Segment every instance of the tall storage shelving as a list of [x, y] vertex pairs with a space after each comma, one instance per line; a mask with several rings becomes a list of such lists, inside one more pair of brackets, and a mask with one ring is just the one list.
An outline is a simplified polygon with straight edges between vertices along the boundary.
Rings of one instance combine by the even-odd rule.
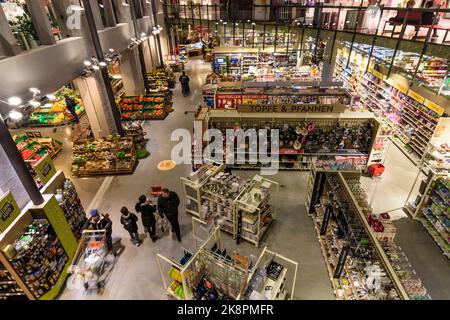
[[[406, 263], [407, 259], [400, 247], [394, 243], [395, 229], [386, 215], [374, 215], [366, 200], [363, 190], [359, 183], [360, 173], [323, 172], [314, 179], [320, 186], [313, 189], [312, 201], [309, 206], [314, 208], [312, 217], [334, 292], [338, 300], [361, 300], [384, 299], [392, 300], [430, 299], [420, 280], [416, 278], [414, 270]], [[381, 272], [380, 287], [372, 286], [370, 280], [374, 272]], [[379, 223], [385, 227], [380, 230]]]
[[355, 96], [352, 108], [370, 109], [383, 123], [392, 127], [393, 135], [390, 139], [400, 148], [411, 161], [418, 165], [424, 156], [429, 141], [438, 134], [442, 121], [445, 121], [450, 109], [450, 101], [429, 92], [418, 86], [409, 86], [409, 80], [396, 74], [388, 78], [382, 71], [382, 64], [373, 64], [367, 68], [367, 61], [363, 60], [368, 57], [364, 53], [359, 57], [352, 57], [347, 66], [347, 58], [344, 49], [340, 49], [337, 57], [335, 73], [335, 77], [343, 82], [345, 87], [352, 91]]

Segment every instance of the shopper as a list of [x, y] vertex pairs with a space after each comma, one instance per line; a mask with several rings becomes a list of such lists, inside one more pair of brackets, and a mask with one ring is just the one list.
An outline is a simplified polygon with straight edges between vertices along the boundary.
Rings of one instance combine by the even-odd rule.
[[[100, 215], [98, 209], [92, 209], [90, 212], [90, 218], [88, 219], [83, 227], [84, 230], [92, 230], [97, 231], [102, 230], [106, 231], [107, 245], [109, 251], [112, 247], [112, 222], [110, 218], [109, 219], [109, 214]], [[102, 218], [99, 217], [102, 216]]]
[[156, 242], [157, 239], [156, 234], [156, 220], [154, 214], [157, 210], [155, 206], [150, 199], [148, 199], [145, 195], [141, 195], [138, 200], [138, 202], [136, 205], [136, 211], [141, 213], [141, 218], [145, 229], [149, 234], [153, 242]]
[[176, 233], [177, 239], [180, 243], [181, 241], [180, 227], [178, 220], [178, 208], [180, 201], [178, 196], [174, 191], [170, 191], [166, 188], [164, 188], [161, 195], [158, 199], [158, 211], [160, 215], [164, 215], [169, 221], [171, 225], [172, 231]]
[[70, 96], [66, 95], [64, 96], [65, 98], [66, 108], [71, 114], [73, 118], [75, 123], [79, 123], [79, 118], [76, 112], [76, 108], [75, 110], [77, 104]]
[[138, 220], [137, 216], [129, 211], [126, 207], [122, 207], [120, 211], [121, 211], [122, 215], [120, 221], [122, 225], [123, 225], [125, 230], [129, 232], [131, 239], [132, 242], [138, 247], [140, 246], [142, 242], [139, 238], [137, 222]]
[[106, 231], [107, 244], [108, 250], [111, 250], [112, 248], [113, 243], [112, 242], [112, 219], [111, 221], [110, 216], [107, 212], [106, 214], [102, 214], [102, 218], [100, 221], [100, 225], [102, 229]]
[[206, 45], [203, 41], [201, 50], [202, 52], [203, 60], [206, 60]]
[[182, 87], [182, 92], [184, 97], [188, 96], [190, 93], [189, 81], [190, 81], [189, 77], [186, 74], [184, 70], [182, 73], [182, 74], [179, 79], [180, 82]]

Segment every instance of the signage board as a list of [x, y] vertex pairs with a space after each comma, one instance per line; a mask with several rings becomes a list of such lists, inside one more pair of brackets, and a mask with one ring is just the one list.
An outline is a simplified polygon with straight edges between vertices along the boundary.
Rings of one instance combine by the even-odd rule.
[[346, 109], [345, 105], [341, 104], [294, 104], [266, 105], [262, 105], [258, 104], [254, 105], [246, 105], [242, 104], [237, 106], [237, 111], [245, 113], [343, 113]]
[[0, 199], [0, 231], [2, 232], [8, 228], [8, 227], [15, 219], [20, 213], [20, 209], [11, 193], [11, 192], [8, 191], [7, 193], [3, 195]]

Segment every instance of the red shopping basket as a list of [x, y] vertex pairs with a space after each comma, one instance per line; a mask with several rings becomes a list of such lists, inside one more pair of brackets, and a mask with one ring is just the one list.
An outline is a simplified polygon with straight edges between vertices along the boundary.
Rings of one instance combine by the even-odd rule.
[[373, 164], [369, 166], [369, 173], [371, 176], [372, 177], [376, 177], [381, 176], [385, 169], [384, 165], [380, 164]]

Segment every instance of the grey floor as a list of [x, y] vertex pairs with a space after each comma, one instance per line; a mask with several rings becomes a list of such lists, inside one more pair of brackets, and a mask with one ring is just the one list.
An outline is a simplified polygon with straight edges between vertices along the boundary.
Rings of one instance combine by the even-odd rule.
[[[113, 234], [116, 248], [120, 254], [112, 263], [105, 288], [101, 293], [86, 291], [76, 286], [70, 280], [60, 299], [167, 299], [156, 260], [157, 252], [177, 261], [181, 256], [184, 248], [194, 250], [191, 217], [180, 211], [180, 222], [183, 240], [181, 245], [166, 234], [154, 244], [145, 236], [141, 225], [140, 232], [145, 244], [138, 248], [132, 245], [127, 234], [120, 225], [120, 215], [119, 211], [122, 206], [133, 208], [138, 196], [146, 193], [150, 185], [164, 185], [182, 195], [179, 177], [191, 172], [191, 165], [180, 165], [171, 171], [165, 172], [159, 171], [156, 167], [159, 162], [170, 158], [171, 149], [177, 143], [170, 140], [173, 129], [184, 128], [192, 132], [193, 114], [183, 112], [195, 110], [200, 104], [205, 77], [210, 71], [210, 65], [198, 59], [190, 59], [186, 68], [191, 81], [191, 96], [187, 98], [182, 97], [179, 84], [174, 92], [174, 111], [166, 120], [146, 122], [144, 126], [149, 138], [148, 147], [152, 156], [140, 161], [135, 173], [130, 175], [101, 178], [91, 178], [73, 179], [86, 210], [94, 207], [111, 214], [113, 222]], [[277, 209], [276, 219], [266, 234], [259, 249], [244, 241], [236, 248], [243, 253], [258, 256], [265, 246], [299, 263], [294, 299], [335, 299], [311, 219], [307, 216], [304, 204], [307, 174], [303, 172], [281, 172], [270, 178], [280, 183], [280, 192], [273, 196]], [[387, 168], [381, 179], [364, 178], [362, 182], [376, 212], [391, 211], [399, 230], [397, 240], [409, 257], [433, 298], [441, 298], [450, 299], [449, 264], [444, 258], [425, 229], [407, 217], [399, 209], [405, 202], [417, 172], [407, 159], [394, 145], [390, 147], [386, 163]], [[69, 177], [71, 150], [70, 127], [58, 127], [56, 134], [50, 129], [43, 129], [47, 134], [65, 142], [64, 150], [55, 160], [55, 164], [58, 169], [64, 170]], [[237, 247], [227, 234], [223, 233], [223, 242], [229, 250]], [[239, 175], [252, 176], [257, 171], [236, 171]]]

